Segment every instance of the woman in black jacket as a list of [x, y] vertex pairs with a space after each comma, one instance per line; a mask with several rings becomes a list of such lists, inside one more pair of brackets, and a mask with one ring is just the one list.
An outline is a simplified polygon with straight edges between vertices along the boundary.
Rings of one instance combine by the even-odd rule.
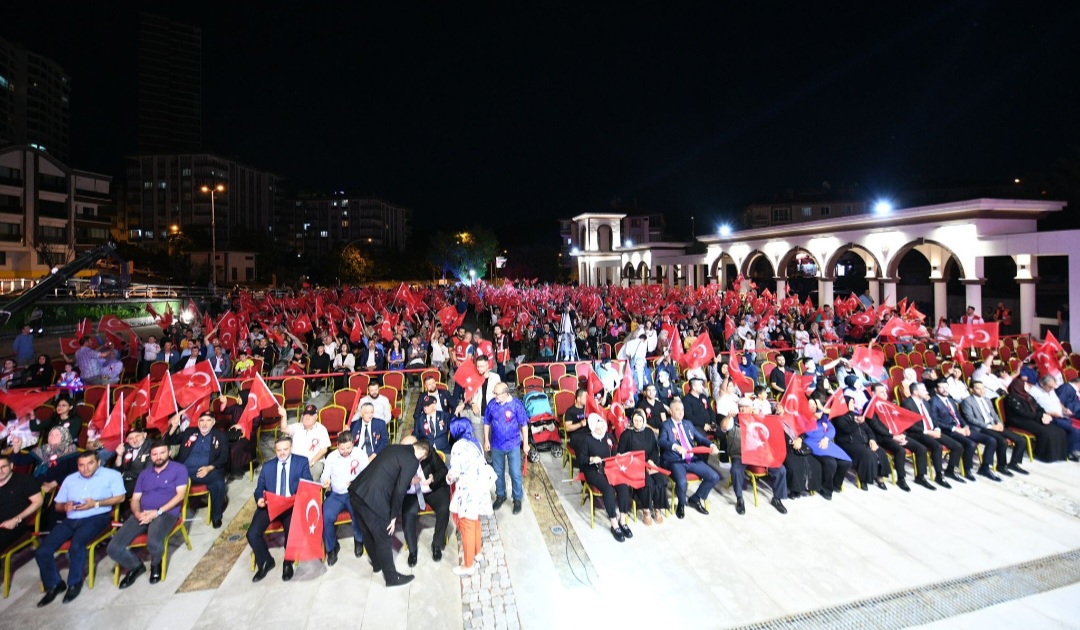
[[595, 488], [602, 494], [604, 507], [610, 521], [611, 534], [619, 543], [628, 538], [633, 536], [626, 523], [626, 519], [630, 506], [630, 487], [624, 484], [611, 486], [604, 471], [604, 459], [615, 456], [616, 450], [612, 436], [607, 430], [607, 422], [597, 414], [593, 414], [588, 417], [589, 434], [580, 441], [580, 447], [577, 452], [579, 467], [582, 471], [586, 483]]
[[659, 453], [656, 434], [648, 428], [644, 411], [639, 409], [634, 411], [632, 418], [632, 428], [623, 432], [619, 439], [618, 452], [623, 453], [635, 451], [644, 451], [647, 466], [646, 471], [646, 483], [643, 488], [634, 490], [634, 497], [643, 514], [643, 522], [647, 527], [654, 521], [658, 524], [663, 523], [663, 513], [667, 508], [667, 494], [668, 478], [656, 469], [655, 464], [659, 457]]
[[1046, 462], [1052, 462], [1066, 459], [1068, 448], [1067, 435], [1063, 429], [1052, 424], [1052, 419], [1027, 392], [1028, 383], [1025, 379], [1018, 377], [1013, 379], [1008, 388], [1008, 393], [1005, 402], [1005, 423], [1008, 428], [1029, 432], [1036, 437], [1033, 447], [1035, 459]]

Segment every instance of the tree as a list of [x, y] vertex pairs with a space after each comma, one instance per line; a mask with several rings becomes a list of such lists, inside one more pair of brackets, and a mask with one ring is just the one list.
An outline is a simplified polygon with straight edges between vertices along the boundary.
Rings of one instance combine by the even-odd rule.
[[468, 229], [454, 233], [438, 232], [432, 238], [427, 258], [444, 280], [449, 274], [464, 282], [485, 277], [488, 265], [498, 250], [498, 244], [494, 233], [489, 229], [474, 225]]
[[341, 251], [338, 272], [338, 276], [341, 282], [347, 284], [359, 284], [370, 281], [373, 277], [375, 269], [374, 261], [370, 258], [363, 255], [359, 248], [350, 246]]

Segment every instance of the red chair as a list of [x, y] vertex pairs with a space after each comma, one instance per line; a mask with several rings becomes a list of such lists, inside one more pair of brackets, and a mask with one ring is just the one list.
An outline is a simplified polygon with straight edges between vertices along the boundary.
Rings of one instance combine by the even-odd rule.
[[[101, 533], [96, 536], [87, 544], [88, 558], [88, 570], [87, 582], [88, 588], [93, 589], [95, 580], [95, 554], [97, 547], [112, 537], [115, 532], [112, 522], [109, 522]], [[64, 554], [70, 552], [71, 540], [67, 540], [57, 551], [58, 554]], [[119, 505], [113, 507], [113, 521], [119, 520]], [[38, 536], [42, 536], [39, 531]]]
[[298, 410], [304, 403], [306, 399], [306, 382], [303, 378], [297, 377], [285, 378], [283, 382], [284, 407], [287, 409], [294, 408]]
[[601, 342], [599, 349], [599, 354], [601, 358], [606, 358], [613, 359], [612, 347], [610, 343], [606, 342]]
[[425, 369], [421, 374], [421, 384], [429, 378], [433, 378], [437, 383], [442, 383], [442, 374], [439, 370], [435, 369]]
[[[274, 520], [269, 523], [264, 535], [270, 535], [284, 533], [284, 528], [282, 522], [279, 520]], [[251, 558], [251, 572], [256, 572], [255, 556], [252, 551]], [[348, 511], [344, 512], [348, 517]]]
[[920, 353], [914, 351], [908, 354], [909, 362], [912, 367], [918, 368], [924, 366], [924, 362], [923, 355]]
[[348, 387], [358, 392], [365, 391], [370, 379], [369, 375], [357, 372], [350, 374], [348, 382], [349, 383]]
[[[189, 496], [185, 495], [181, 508], [180, 516], [173, 528], [165, 537], [164, 552], [162, 558], [162, 572], [161, 577], [162, 581], [166, 580], [169, 554], [169, 540], [177, 533], [181, 534], [188, 550], [193, 549], [190, 540], [186, 527], [186, 515]], [[148, 534], [144, 533], [136, 537], [127, 547], [131, 548], [147, 548]], [[120, 580], [120, 565], [116, 564], [114, 570], [114, 586], [118, 585]], [[119, 528], [123, 523], [119, 521], [114, 521], [113, 526]], [[188, 490], [190, 493], [191, 483], [189, 478], [188, 485]]]
[[53, 493], [51, 492], [45, 495], [42, 507], [37, 510], [34, 515], [34, 528], [16, 540], [0, 551], [3, 564], [3, 598], [5, 599], [9, 596], [11, 579], [12, 562], [15, 555], [24, 549], [31, 546], [37, 548], [40, 535], [41, 510], [50, 504]]
[[138, 389], [136, 385], [130, 384], [126, 384], [124, 385], [120, 385], [112, 388], [112, 403], [114, 404], [120, 399], [121, 393], [124, 397], [125, 401], [131, 401]]
[[54, 406], [47, 404], [42, 404], [35, 409], [34, 414], [36, 419], [43, 422], [46, 422], [52, 419], [56, 412]]
[[158, 361], [151, 364], [149, 370], [151, 381], [158, 381], [164, 378], [165, 373], [169, 371], [169, 364], [163, 361]]
[[345, 388], [334, 392], [332, 404], [345, 408], [347, 410], [351, 409], [356, 399], [357, 391], [350, 388]]
[[580, 362], [575, 365], [575, 372], [579, 380], [583, 378], [587, 380], [589, 375], [593, 372], [591, 365], [587, 362]]
[[886, 361], [893, 362], [897, 351], [895, 344], [891, 343], [887, 343], [883, 345], [883, 350]]
[[534, 366], [530, 364], [522, 364], [517, 366], [516, 371], [516, 382], [520, 384], [528, 377], [534, 376], [535, 372]]
[[[1034, 461], [1033, 452], [1033, 445], [1035, 438], [1034, 434], [1014, 427], [1008, 428], [1015, 433], [1021, 436], [1025, 439], [1028, 453], [1029, 460]], [[1004, 411], [1004, 405], [1006, 397], [1003, 396], [995, 399], [995, 408], [1002, 423], [1006, 423], [1006, 415]]]
[[383, 376], [382, 382], [384, 386], [390, 386], [395, 388], [399, 393], [404, 391], [405, 387], [405, 374], [401, 372], [386, 372]]
[[344, 430], [346, 420], [347, 410], [343, 407], [336, 405], [328, 405], [319, 410], [318, 420], [326, 429], [332, 442], [337, 438], [338, 434]]
[[567, 367], [565, 363], [555, 363], [550, 365], [549, 364], [548, 381], [549, 386], [555, 387], [561, 377], [567, 374]]
[[107, 390], [107, 386], [101, 385], [94, 385], [86, 387], [84, 394], [84, 402], [95, 407], [101, 402], [105, 395]]
[[1072, 367], [1076, 369], [1080, 370], [1080, 354], [1074, 353], [1069, 354], [1069, 362]]
[[910, 363], [908, 355], [903, 353], [897, 353], [894, 358], [896, 366], [900, 367], [903, 369], [910, 367]]
[[525, 391], [543, 391], [545, 386], [544, 380], [541, 377], [533, 375], [525, 378], [521, 385]]
[[913, 344], [914, 351], [921, 354], [925, 352], [927, 348], [926, 343], [921, 341]]
[[397, 432], [398, 424], [399, 419], [402, 413], [401, 398], [397, 389], [391, 386], [383, 385], [379, 391], [380, 395], [385, 396], [390, 403], [392, 416], [389, 429], [391, 434], [392, 441]]
[[206, 520], [209, 526], [211, 523], [212, 502], [208, 487], [204, 484], [191, 484], [189, 479], [189, 485], [187, 497], [185, 499], [185, 504], [189, 498], [206, 496], [207, 509]]
[[975, 364], [968, 362], [963, 362], [961, 366], [965, 379], [971, 380], [972, 375], [976, 368]]
[[558, 379], [557, 388], [562, 391], [575, 392], [579, 382], [576, 376], [568, 374], [565, 374]]
[[561, 423], [563, 417], [567, 410], [574, 405], [576, 396], [574, 391], [561, 390], [554, 393], [554, 410], [555, 414]]
[[938, 355], [928, 351], [923, 354], [924, 361], [924, 365], [929, 368], [936, 368], [938, 365]]
[[132, 382], [137, 372], [139, 360], [137, 356], [129, 356], [122, 359], [123, 370], [123, 374], [126, 378], [126, 382]]
[[952, 356], [952, 346], [950, 342], [946, 341], [942, 341], [939, 345], [939, 352], [942, 357]]

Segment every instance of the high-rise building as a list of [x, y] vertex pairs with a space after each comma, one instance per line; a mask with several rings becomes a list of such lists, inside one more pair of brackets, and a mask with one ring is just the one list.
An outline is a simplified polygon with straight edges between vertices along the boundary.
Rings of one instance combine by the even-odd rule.
[[[272, 238], [276, 206], [279, 202], [278, 176], [214, 154], [183, 154], [142, 155], [134, 158], [127, 172], [121, 229], [126, 240], [154, 247], [166, 247], [170, 233], [189, 230], [193, 227], [205, 232], [207, 243], [199, 243], [200, 247], [209, 247], [212, 221], [216, 228], [218, 247], [252, 247], [252, 237], [259, 234]], [[221, 184], [225, 190], [214, 195], [212, 207], [210, 192], [203, 192], [202, 187], [213, 188]]]
[[202, 151], [202, 100], [201, 33], [200, 29], [144, 13], [140, 15], [138, 93], [138, 153], [143, 154], [189, 153]]
[[410, 210], [376, 197], [353, 195], [342, 193], [327, 195], [306, 195], [294, 199], [289, 210], [278, 217], [278, 235], [291, 248], [312, 256], [324, 254], [334, 247], [355, 242], [365, 250], [377, 252], [405, 250], [410, 228]]
[[63, 162], [69, 157], [69, 102], [71, 82], [64, 70], [54, 61], [0, 38], [0, 146], [25, 145], [50, 154]]

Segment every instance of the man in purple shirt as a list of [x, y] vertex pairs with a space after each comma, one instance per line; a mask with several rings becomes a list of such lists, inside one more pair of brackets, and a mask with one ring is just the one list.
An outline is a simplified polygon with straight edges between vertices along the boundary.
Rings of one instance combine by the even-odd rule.
[[181, 506], [186, 495], [189, 476], [185, 466], [170, 459], [170, 447], [163, 442], [155, 442], [150, 449], [151, 467], [144, 470], [137, 479], [131, 502], [131, 515], [114, 535], [107, 548], [108, 556], [128, 571], [118, 586], [122, 589], [130, 587], [145, 570], [145, 566], [129, 548], [133, 540], [141, 534], [147, 534], [147, 547], [150, 555], [151, 567], [150, 583], [155, 584], [161, 581], [162, 563], [166, 538], [173, 529], [180, 515]]
[[526, 456], [531, 448], [527, 439], [528, 423], [528, 416], [522, 403], [508, 394], [508, 386], [504, 383], [497, 383], [494, 388], [494, 400], [489, 403], [484, 414], [484, 448], [491, 452], [493, 467], [497, 476], [496, 485], [496, 499], [491, 506], [496, 510], [506, 501], [505, 470], [509, 465], [513, 496], [513, 514], [520, 513], [523, 496], [522, 467], [522, 447]]

